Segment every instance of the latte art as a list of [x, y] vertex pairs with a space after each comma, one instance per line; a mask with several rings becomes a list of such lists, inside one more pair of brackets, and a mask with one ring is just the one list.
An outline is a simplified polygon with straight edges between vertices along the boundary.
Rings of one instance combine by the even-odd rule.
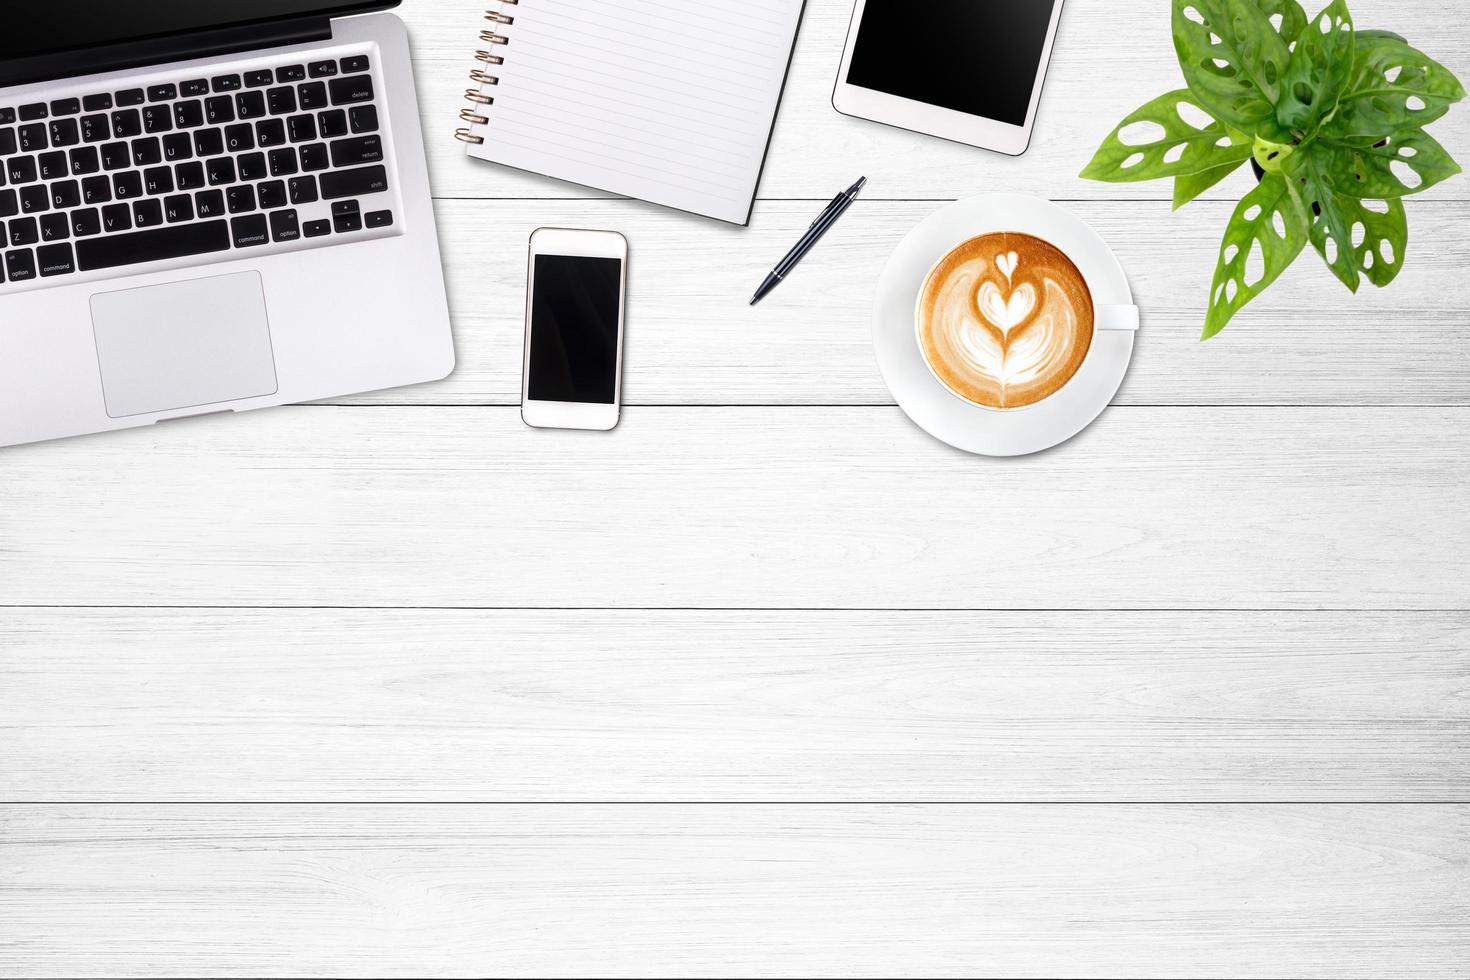
[[997, 409], [1015, 409], [1032, 405], [1052, 395], [1075, 376], [1090, 350], [1094, 328], [1094, 308], [1085, 280], [1070, 258], [1046, 241], [1019, 233], [993, 233], [973, 239], [957, 247], [938, 264], [925, 283], [918, 309], [918, 330], [922, 353], [938, 378], [955, 393], [976, 404]]

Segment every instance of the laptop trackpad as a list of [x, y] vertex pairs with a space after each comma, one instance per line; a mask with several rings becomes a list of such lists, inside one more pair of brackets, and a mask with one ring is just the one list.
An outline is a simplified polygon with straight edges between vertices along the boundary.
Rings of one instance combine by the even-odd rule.
[[94, 330], [107, 414], [114, 419], [271, 395], [278, 390], [262, 282], [259, 273], [250, 272], [93, 295], [91, 302]]

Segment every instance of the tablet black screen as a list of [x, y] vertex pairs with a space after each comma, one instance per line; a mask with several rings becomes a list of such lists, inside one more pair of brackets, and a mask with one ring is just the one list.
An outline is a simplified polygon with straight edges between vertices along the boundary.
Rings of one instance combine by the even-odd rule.
[[1024, 125], [1056, 0], [867, 0], [847, 78], [848, 84], [1017, 126]]

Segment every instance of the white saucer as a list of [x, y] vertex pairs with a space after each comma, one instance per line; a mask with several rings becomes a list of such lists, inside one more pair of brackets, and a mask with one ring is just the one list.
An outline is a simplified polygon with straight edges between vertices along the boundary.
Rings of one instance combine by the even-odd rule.
[[936, 438], [966, 452], [992, 456], [1018, 456], [1043, 451], [1069, 440], [1091, 424], [1105, 409], [1119, 389], [1130, 364], [1135, 339], [1134, 330], [1096, 330], [1089, 355], [1075, 378], [1055, 394], [1030, 408], [1002, 411], [976, 406], [953, 393], [934, 376], [921, 354], [915, 328], [915, 311], [920, 290], [933, 266], [955, 246], [984, 233], [1009, 231], [1026, 233], [1049, 241], [1068, 255], [1082, 272], [1097, 306], [1132, 306], [1132, 293], [1121, 266], [1103, 239], [1085, 222], [1051, 202], [1023, 195], [996, 194], [967, 199], [942, 208], [921, 222], [897, 247], [878, 284], [873, 338], [880, 369], [897, 403], [914, 422]]

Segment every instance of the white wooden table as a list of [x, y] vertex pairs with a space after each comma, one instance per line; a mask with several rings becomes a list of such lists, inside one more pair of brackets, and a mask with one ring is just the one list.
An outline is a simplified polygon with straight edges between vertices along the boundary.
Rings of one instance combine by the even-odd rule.
[[[1410, 261], [1395, 286], [1350, 297], [1311, 255], [1212, 344], [1196, 342], [1218, 237], [1245, 174], [1171, 216], [1166, 185], [1104, 186], [1074, 176], [1125, 111], [1178, 83], [1164, 5], [1156, 0], [1070, 0], [1032, 152], [1015, 161], [838, 116], [828, 102], [850, 4], [811, 0], [752, 228], [736, 229], [465, 161], [450, 138], [478, 15], [473, 0], [409, 0], [461, 358], [454, 378], [425, 388], [7, 451], [0, 469], [0, 976], [1461, 976], [1470, 962], [1470, 181], [1460, 177], [1411, 202]], [[953, 453], [908, 424], [883, 386], [868, 343], [872, 284], [900, 236], [944, 200], [1000, 189], [1063, 200], [1115, 244], [1146, 313], [1133, 370], [1113, 409], [1073, 444], [1039, 457], [1002, 463]], [[634, 243], [624, 424], [611, 436], [527, 431], [517, 417], [525, 240], [540, 224], [619, 228]], [[1470, 35], [1450, 0], [1352, 0], [1359, 25], [1400, 30], [1470, 81]], [[748, 294], [830, 195], [865, 172], [865, 197], [789, 283], [754, 311]], [[1470, 106], [1458, 107], [1435, 132], [1470, 166]]]

